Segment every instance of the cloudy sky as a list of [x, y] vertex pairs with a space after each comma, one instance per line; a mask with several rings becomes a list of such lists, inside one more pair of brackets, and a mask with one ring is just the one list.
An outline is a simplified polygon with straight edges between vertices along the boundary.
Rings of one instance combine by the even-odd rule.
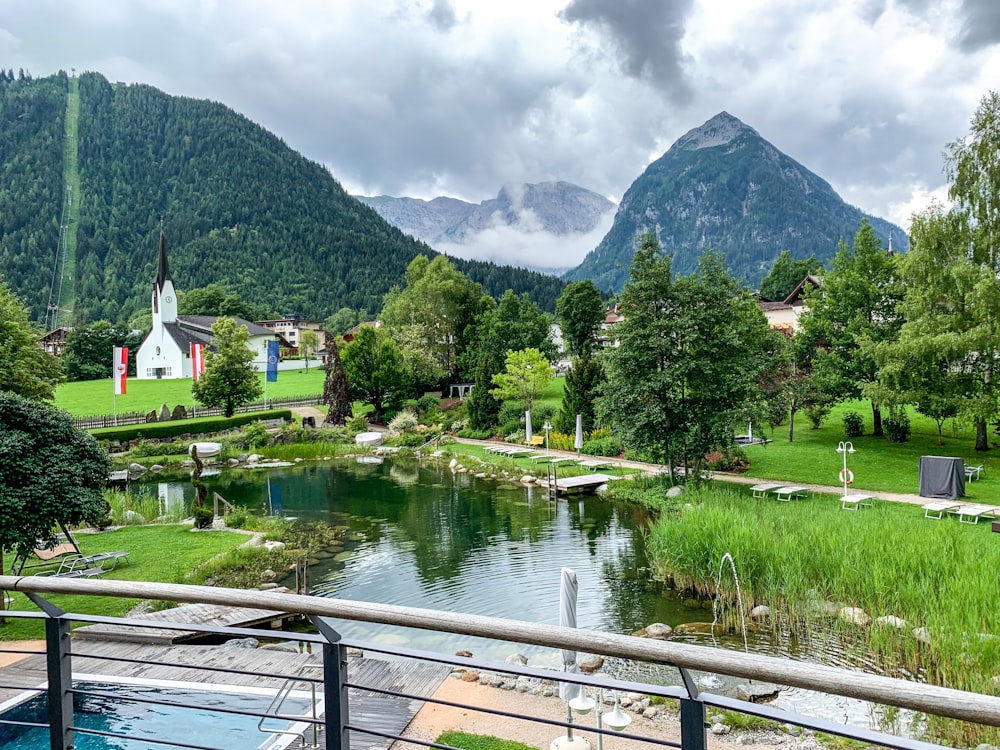
[[907, 226], [910, 213], [944, 190], [941, 155], [945, 144], [967, 133], [969, 120], [983, 93], [1000, 82], [1000, 2], [991, 0], [453, 0], [0, 0], [0, 66], [45, 75], [60, 69], [97, 70], [112, 80], [149, 83], [169, 93], [218, 100], [267, 127], [305, 155], [328, 166], [350, 192], [429, 198], [443, 194], [475, 202], [494, 196], [503, 183], [568, 180], [617, 200], [641, 171], [684, 133], [724, 109], [743, 120], [782, 150], [825, 178], [851, 203]]

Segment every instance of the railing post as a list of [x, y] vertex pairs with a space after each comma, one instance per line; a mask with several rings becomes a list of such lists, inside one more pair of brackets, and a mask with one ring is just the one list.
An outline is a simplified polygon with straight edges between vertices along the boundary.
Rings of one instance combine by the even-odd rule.
[[707, 744], [707, 739], [705, 723], [705, 703], [698, 698], [699, 692], [697, 686], [688, 670], [682, 667], [677, 667], [689, 697], [680, 699], [680, 716], [681, 746], [682, 750], [706, 750]]
[[73, 702], [70, 690], [72, 686], [72, 673], [70, 649], [70, 621], [63, 618], [64, 612], [47, 601], [36, 595], [27, 594], [49, 617], [45, 620], [48, 712], [51, 750], [73, 750], [74, 745], [73, 722]]
[[329, 625], [325, 618], [309, 616], [310, 620], [327, 640], [322, 647], [322, 653], [324, 676], [324, 693], [326, 750], [349, 750], [350, 746], [348, 692], [348, 670], [347, 649], [341, 642], [341, 635]]

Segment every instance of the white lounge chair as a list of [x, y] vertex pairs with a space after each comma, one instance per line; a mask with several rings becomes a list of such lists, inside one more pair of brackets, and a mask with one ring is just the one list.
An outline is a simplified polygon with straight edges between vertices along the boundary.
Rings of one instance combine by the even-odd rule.
[[806, 498], [809, 494], [809, 488], [801, 486], [781, 486], [774, 489], [773, 491], [778, 501], [788, 502], [795, 498]]
[[948, 511], [957, 515], [961, 523], [977, 524], [980, 517], [991, 518], [995, 517], [997, 511], [997, 507], [988, 505], [978, 504], [970, 504], [966, 505], [962, 505], [955, 509]]
[[929, 503], [922, 506], [925, 511], [925, 518], [937, 520], [941, 520], [944, 512], [951, 512], [960, 507], [961, 503], [950, 501], [940, 501]]
[[979, 465], [975, 466], [965, 466], [965, 472], [966, 480], [969, 481], [979, 480], [981, 477], [981, 473], [984, 468], [984, 465]]
[[764, 483], [762, 484], [758, 484], [751, 487], [752, 496], [757, 499], [766, 499], [769, 493], [784, 486], [782, 483]]
[[842, 509], [851, 510], [858, 510], [863, 507], [872, 507], [872, 500], [874, 496], [866, 494], [852, 494], [841, 497], [842, 505]]

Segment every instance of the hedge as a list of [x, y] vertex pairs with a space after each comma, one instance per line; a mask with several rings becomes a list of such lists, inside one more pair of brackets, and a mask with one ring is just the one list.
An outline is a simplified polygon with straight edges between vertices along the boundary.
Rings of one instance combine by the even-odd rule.
[[91, 434], [98, 440], [115, 441], [125, 441], [139, 439], [154, 439], [171, 438], [185, 434], [202, 434], [220, 432], [254, 422], [273, 419], [292, 420], [292, 411], [287, 409], [237, 414], [230, 418], [220, 417], [165, 421], [90, 430]]

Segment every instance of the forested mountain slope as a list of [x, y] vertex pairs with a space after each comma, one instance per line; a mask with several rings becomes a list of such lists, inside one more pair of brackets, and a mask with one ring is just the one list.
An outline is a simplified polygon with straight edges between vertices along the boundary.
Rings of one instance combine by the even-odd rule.
[[[320, 318], [343, 306], [378, 311], [384, 293], [403, 280], [406, 267], [416, 255], [436, 253], [385, 222], [377, 213], [349, 196], [325, 168], [296, 153], [275, 136], [221, 104], [168, 95], [147, 85], [112, 84], [97, 73], [84, 73], [79, 80], [80, 104], [78, 134], [80, 219], [76, 255], [76, 322], [99, 319], [120, 320], [148, 305], [161, 218], [167, 236], [172, 274], [180, 290], [221, 282], [248, 300], [282, 314], [296, 313]], [[29, 304], [33, 318], [42, 320], [58, 235], [63, 125], [67, 79], [61, 74], [46, 79], [1, 82], [0, 173], [13, 175], [0, 186], [0, 194], [35, 196], [8, 215], [0, 203], [0, 269], [13, 289]], [[562, 284], [552, 277], [486, 263], [455, 261], [457, 267], [497, 297], [507, 288], [528, 293], [546, 309], [553, 309]]]
[[[683, 274], [692, 272], [705, 249], [720, 251], [732, 272], [756, 287], [784, 249], [799, 259], [815, 254], [821, 262], [832, 258], [841, 239], [851, 240], [860, 227], [864, 212], [846, 203], [827, 182], [773, 146], [750, 127], [724, 111], [680, 138], [662, 157], [652, 163], [625, 193], [609, 233], [578, 267], [564, 275], [565, 281], [592, 279], [600, 288], [620, 290], [627, 279], [638, 235], [652, 229], [665, 250], [674, 254], [673, 270]], [[892, 232], [894, 249], [902, 251], [908, 247], [906, 234], [897, 226], [876, 217], [867, 218], [885, 245]]]

